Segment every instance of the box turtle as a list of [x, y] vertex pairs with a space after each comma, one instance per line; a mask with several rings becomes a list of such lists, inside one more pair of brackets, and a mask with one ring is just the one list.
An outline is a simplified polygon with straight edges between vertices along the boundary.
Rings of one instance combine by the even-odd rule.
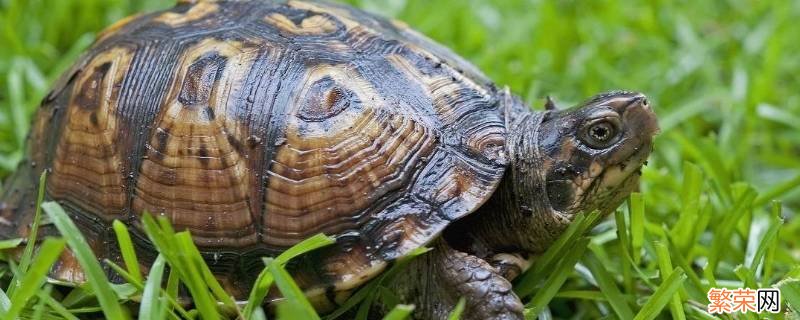
[[[596, 210], [612, 212], [635, 187], [659, 126], [643, 94], [619, 91], [600, 94], [573, 108], [559, 109], [549, 100], [543, 111], [533, 111], [514, 95], [496, 86], [467, 61], [402, 24], [339, 4], [308, 1], [184, 1], [169, 10], [127, 18], [109, 27], [45, 97], [32, 125], [26, 160], [8, 182], [0, 214], [0, 235], [5, 238], [28, 235], [40, 172], [50, 170], [45, 196], [60, 203], [86, 235], [97, 257], [115, 259], [119, 254], [110, 225], [115, 218], [129, 225], [142, 261], [152, 261], [155, 251], [142, 231], [140, 217], [145, 211], [167, 217], [178, 230], [189, 230], [214, 271], [233, 295], [243, 298], [262, 267], [260, 257], [273, 256], [313, 234], [324, 233], [337, 239], [334, 245], [308, 253], [288, 267], [319, 311], [331, 310], [353, 290], [386, 269], [392, 261], [424, 245], [434, 250], [414, 260], [405, 274], [389, 285], [406, 303], [415, 303], [417, 318], [444, 318], [461, 296], [467, 300], [466, 318], [522, 318], [522, 303], [512, 291], [510, 281], [528, 265], [528, 260], [546, 249], [578, 213]], [[74, 258], [66, 253], [52, 270], [52, 277], [78, 283], [85, 278]]]

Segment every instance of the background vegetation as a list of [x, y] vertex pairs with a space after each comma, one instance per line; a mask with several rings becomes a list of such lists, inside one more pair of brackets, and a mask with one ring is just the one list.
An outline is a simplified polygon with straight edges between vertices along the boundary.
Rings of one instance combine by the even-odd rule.
[[[591, 230], [591, 237], [583, 238], [576, 233], [536, 266], [535, 270], [556, 270], [543, 275], [531, 273], [518, 284], [518, 291], [529, 298], [529, 316], [565, 318], [711, 318], [705, 311], [708, 287], [780, 287], [784, 292], [784, 305], [800, 306], [800, 284], [789, 279], [800, 278], [800, 98], [800, 1], [541, 1], [537, 0], [471, 1], [464, 0], [410, 1], [354, 0], [350, 3], [385, 16], [397, 17], [475, 63], [499, 84], [506, 84], [539, 109], [545, 95], [552, 95], [560, 104], [571, 105], [602, 90], [627, 89], [646, 92], [659, 114], [662, 130], [649, 166], [644, 170], [642, 195], [633, 197], [629, 205]], [[128, 14], [168, 7], [173, 4], [151, 0], [0, 0], [0, 176], [9, 174], [21, 158], [30, 118], [52, 81], [92, 42], [97, 31]], [[0, 269], [6, 284], [0, 298], [0, 313], [19, 312], [28, 317], [62, 318], [104, 310], [107, 316], [141, 308], [136, 303], [117, 305], [117, 301], [139, 300], [145, 310], [187, 317], [197, 316], [198, 310], [178, 310], [169, 302], [169, 288], [160, 292], [135, 270], [119, 267], [130, 276], [128, 285], [99, 285], [65, 292], [41, 281], [50, 263], [65, 244], [62, 239], [46, 241], [31, 265], [13, 263]], [[217, 311], [230, 316], [244, 312], [212, 287], [197, 287], [198, 295], [219, 302], [219, 307], [198, 312], [208, 318]], [[184, 261], [186, 269], [174, 277], [189, 284], [203, 276], [202, 262]], [[180, 245], [182, 236], [153, 221], [151, 236], [176, 237], [167, 244]], [[179, 271], [180, 259], [169, 254], [186, 248], [159, 246], [165, 263]], [[283, 308], [287, 313], [304, 312], [300, 301]], [[46, 207], [53, 222], [59, 221], [57, 206]], [[278, 276], [276, 280], [285, 295], [292, 288]], [[280, 275], [280, 264], [273, 261], [271, 271], [267, 275]], [[369, 302], [380, 289], [363, 293]], [[793, 317], [787, 309], [773, 318]], [[75, 249], [79, 240], [67, 239], [66, 244]], [[408, 309], [403, 305], [396, 310], [399, 317]], [[753, 313], [736, 317], [756, 319]]]

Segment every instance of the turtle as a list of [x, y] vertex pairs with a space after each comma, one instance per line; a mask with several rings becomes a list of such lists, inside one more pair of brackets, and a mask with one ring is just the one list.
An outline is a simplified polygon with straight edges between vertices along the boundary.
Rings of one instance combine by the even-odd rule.
[[[551, 99], [537, 112], [506, 87], [499, 87], [472, 64], [404, 24], [341, 4], [317, 1], [196, 1], [180, 1], [171, 9], [125, 18], [98, 34], [96, 41], [56, 83], [41, 103], [31, 126], [25, 160], [8, 180], [0, 208], [0, 234], [4, 239], [29, 235], [39, 175], [47, 170], [46, 199], [59, 202], [85, 235], [98, 258], [120, 259], [111, 224], [117, 219], [128, 226], [143, 265], [155, 258], [155, 250], [143, 231], [140, 217], [146, 212], [165, 217], [179, 230], [188, 230], [216, 276], [232, 295], [244, 298], [262, 267], [261, 258], [275, 256], [308, 237], [321, 232], [335, 239], [335, 244], [301, 255], [286, 267], [320, 313], [342, 304], [350, 292], [379, 275], [398, 259], [425, 245], [432, 250], [412, 260], [408, 270], [388, 285], [403, 302], [416, 304], [415, 318], [443, 319], [461, 297], [465, 298], [467, 319], [522, 319], [523, 305], [512, 289], [512, 281], [565, 230], [574, 218], [589, 211], [612, 212], [636, 187], [658, 130], [657, 117], [643, 93], [609, 90], [570, 108], [558, 108]], [[67, 251], [51, 270], [51, 277], [75, 284], [86, 280], [74, 257]], [[58, 232], [43, 226], [42, 234]]]

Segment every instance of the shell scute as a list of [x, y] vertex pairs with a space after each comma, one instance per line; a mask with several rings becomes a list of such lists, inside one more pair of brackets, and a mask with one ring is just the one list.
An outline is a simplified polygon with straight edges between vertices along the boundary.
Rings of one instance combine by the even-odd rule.
[[53, 173], [47, 186], [48, 192], [55, 198], [66, 199], [85, 211], [86, 216], [97, 216], [106, 221], [123, 216], [126, 203], [125, 199], [124, 178], [119, 164], [124, 160], [122, 150], [118, 149], [117, 141], [119, 133], [115, 114], [120, 93], [119, 88], [130, 67], [132, 56], [131, 48], [123, 47], [115, 47], [93, 57], [76, 77], [75, 83], [71, 89], [61, 134], [55, 147], [52, 165]]
[[215, 38], [207, 38], [186, 48], [179, 59], [170, 91], [156, 119], [152, 137], [145, 147], [146, 158], [141, 165], [132, 204], [133, 213], [138, 215], [145, 211], [161, 213], [169, 216], [177, 228], [191, 230], [198, 243], [207, 246], [247, 245], [257, 243], [256, 222], [258, 211], [252, 208], [248, 200], [251, 188], [245, 156], [230, 141], [229, 134], [238, 131], [239, 122], [229, 108], [231, 104], [229, 93], [242, 85], [242, 74], [254, 60], [258, 53], [256, 49], [248, 49], [246, 43], [235, 41], [222, 41]]

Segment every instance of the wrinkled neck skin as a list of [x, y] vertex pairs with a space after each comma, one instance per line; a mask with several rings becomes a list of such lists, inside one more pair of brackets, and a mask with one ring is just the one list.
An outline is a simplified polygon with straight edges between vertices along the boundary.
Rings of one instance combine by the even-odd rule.
[[552, 209], [545, 191], [545, 173], [540, 168], [544, 156], [538, 149], [538, 141], [543, 138], [539, 129], [542, 121], [549, 111], [533, 112], [518, 99], [513, 97], [513, 105], [508, 108], [506, 125], [509, 133], [507, 141], [507, 152], [511, 161], [498, 188], [488, 201], [476, 212], [457, 222], [446, 231], [445, 238], [450, 244], [459, 249], [483, 258], [502, 252], [518, 252], [536, 255], [542, 253], [566, 228], [573, 218]]

